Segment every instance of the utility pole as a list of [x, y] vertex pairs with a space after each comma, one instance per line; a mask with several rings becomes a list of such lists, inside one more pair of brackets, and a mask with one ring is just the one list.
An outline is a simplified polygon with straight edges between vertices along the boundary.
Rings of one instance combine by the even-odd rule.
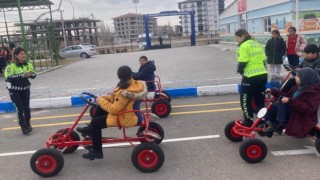
[[64, 47], [67, 47], [67, 43], [65, 29], [64, 21], [62, 12], [64, 11], [62, 10], [60, 10], [61, 20], [62, 24], [62, 28], [64, 41]]
[[7, 38], [8, 43], [10, 43], [10, 39], [8, 29], [6, 18], [5, 12], [3, 8], [3, 10], [4, 18], [6, 30], [7, 36], [8, 40]]
[[300, 28], [299, 19], [299, 0], [296, 0], [296, 8], [295, 12], [296, 10], [295, 24], [297, 31], [298, 32]]

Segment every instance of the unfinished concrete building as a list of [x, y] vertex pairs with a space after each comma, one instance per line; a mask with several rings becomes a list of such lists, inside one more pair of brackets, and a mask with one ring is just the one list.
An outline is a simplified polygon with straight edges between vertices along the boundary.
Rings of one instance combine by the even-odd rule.
[[[122, 40], [124, 42], [129, 42], [138, 38], [138, 35], [144, 33], [144, 25], [145, 27], [143, 16], [142, 14], [129, 13], [124, 15], [123, 15], [113, 18], [112, 18], [114, 22], [115, 34], [117, 38]], [[155, 34], [157, 34], [157, 19], [155, 18], [149, 18], [149, 32]]]
[[[100, 34], [98, 25], [97, 25], [100, 20], [85, 18], [81, 18], [77, 19], [72, 19], [61, 21], [63, 20], [53, 20], [53, 29], [55, 38], [59, 43], [60, 48], [64, 48], [64, 44], [63, 23], [64, 25], [65, 35], [66, 41], [68, 46], [76, 44], [88, 43], [93, 44], [98, 46], [99, 44]], [[38, 39], [40, 34], [46, 34], [48, 31], [50, 21], [38, 21], [40, 22], [24, 23], [24, 25], [26, 30], [26, 34], [30, 36], [34, 40]]]

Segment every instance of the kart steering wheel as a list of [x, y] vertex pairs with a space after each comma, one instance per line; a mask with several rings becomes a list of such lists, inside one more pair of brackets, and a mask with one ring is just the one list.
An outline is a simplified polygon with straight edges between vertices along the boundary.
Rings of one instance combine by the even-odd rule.
[[[88, 104], [92, 106], [98, 106], [97, 102], [96, 101], [97, 96], [93, 94], [86, 92], [82, 92], [80, 95], [81, 99]], [[87, 97], [88, 95], [89, 97], [89, 98]]]
[[296, 74], [296, 67], [293, 66], [288, 64], [283, 64], [284, 68], [288, 71], [292, 73], [291, 74], [295, 76]]

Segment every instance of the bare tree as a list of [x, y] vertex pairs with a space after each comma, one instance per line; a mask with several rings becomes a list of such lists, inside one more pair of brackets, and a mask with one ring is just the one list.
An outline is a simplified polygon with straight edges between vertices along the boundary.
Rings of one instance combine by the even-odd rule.
[[105, 45], [112, 45], [114, 40], [114, 33], [112, 33], [110, 27], [106, 24], [103, 22], [100, 23], [101, 36], [102, 44]]

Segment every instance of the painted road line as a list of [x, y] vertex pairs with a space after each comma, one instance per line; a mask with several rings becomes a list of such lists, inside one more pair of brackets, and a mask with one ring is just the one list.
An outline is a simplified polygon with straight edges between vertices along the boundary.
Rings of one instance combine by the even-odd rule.
[[[224, 109], [206, 110], [194, 111], [180, 112], [170, 113], [170, 115], [180, 115], [191, 114], [208, 113], [220, 112], [229, 111], [238, 111], [242, 109], [240, 108], [226, 108], [228, 109]], [[40, 125], [33, 125], [31, 126], [35, 128], [40, 127], [45, 127], [54, 126], [67, 125], [75, 123], [73, 122], [63, 122], [59, 123], [44, 124]], [[9, 130], [13, 130], [20, 129], [20, 127], [18, 126], [13, 127], [5, 128], [1, 129], [2, 131]], [[83, 120], [78, 123], [89, 123], [89, 120]]]
[[233, 102], [223, 102], [215, 103], [199, 104], [183, 105], [172, 106], [172, 108], [176, 108], [187, 107], [195, 107], [204, 106], [208, 106], [223, 105], [236, 104], [240, 104], [240, 103], [239, 101], [235, 101]]
[[170, 115], [177, 115], [192, 114], [207, 113], [217, 112], [230, 111], [237, 111], [242, 109], [240, 108], [228, 108], [226, 109], [222, 109], [208, 110], [194, 111], [182, 112], [170, 113]]
[[309, 146], [303, 146], [307, 148], [307, 149], [290, 150], [278, 151], [271, 151], [271, 153], [275, 156], [285, 156], [294, 155], [311, 154], [316, 154], [317, 157], [320, 157], [320, 155], [316, 149], [315, 147]]
[[[237, 101], [232, 101], [234, 102], [224, 102], [212, 103], [202, 104], [198, 104], [182, 105], [172, 106], [172, 108], [177, 108], [188, 107], [192, 107], [207, 106], [224, 105], [234, 104], [238, 104], [241, 102]], [[77, 117], [80, 115], [78, 114], [69, 114], [65, 115], [51, 116], [41, 117], [31, 118], [31, 121], [38, 120], [49, 119], [53, 119], [69, 117]], [[89, 114], [89, 113], [85, 113], [84, 116], [90, 115]], [[140, 110], [145, 110], [145, 108], [144, 108]], [[14, 122], [17, 120], [13, 120]]]
[[[162, 141], [163, 143], [172, 142], [180, 142], [187, 141], [198, 140], [211, 139], [220, 138], [220, 135], [208, 135], [206, 136], [199, 136], [193, 137], [179, 138], [169, 139], [165, 139]], [[23, 151], [19, 152], [3, 153], [0, 154], [0, 157], [11, 156], [24, 155], [28, 154], [32, 154], [37, 151], [35, 150], [31, 151]], [[102, 146], [107, 148], [110, 147], [115, 147], [130, 146], [130, 144], [128, 143], [116, 143], [112, 144], [105, 144]], [[135, 142], [132, 144], [138, 144], [141, 142]], [[85, 148], [81, 147], [77, 149], [83, 149]]]
[[[46, 124], [36, 125], [32, 125], [32, 128], [47, 127], [54, 126], [67, 125], [74, 124], [74, 122], [63, 122], [61, 123], [56, 123]], [[20, 126], [16, 126], [16, 127], [3, 128], [2, 131], [12, 130], [21, 129], [21, 127]], [[90, 123], [90, 120], [84, 120], [82, 121], [81, 121], [77, 124]]]

